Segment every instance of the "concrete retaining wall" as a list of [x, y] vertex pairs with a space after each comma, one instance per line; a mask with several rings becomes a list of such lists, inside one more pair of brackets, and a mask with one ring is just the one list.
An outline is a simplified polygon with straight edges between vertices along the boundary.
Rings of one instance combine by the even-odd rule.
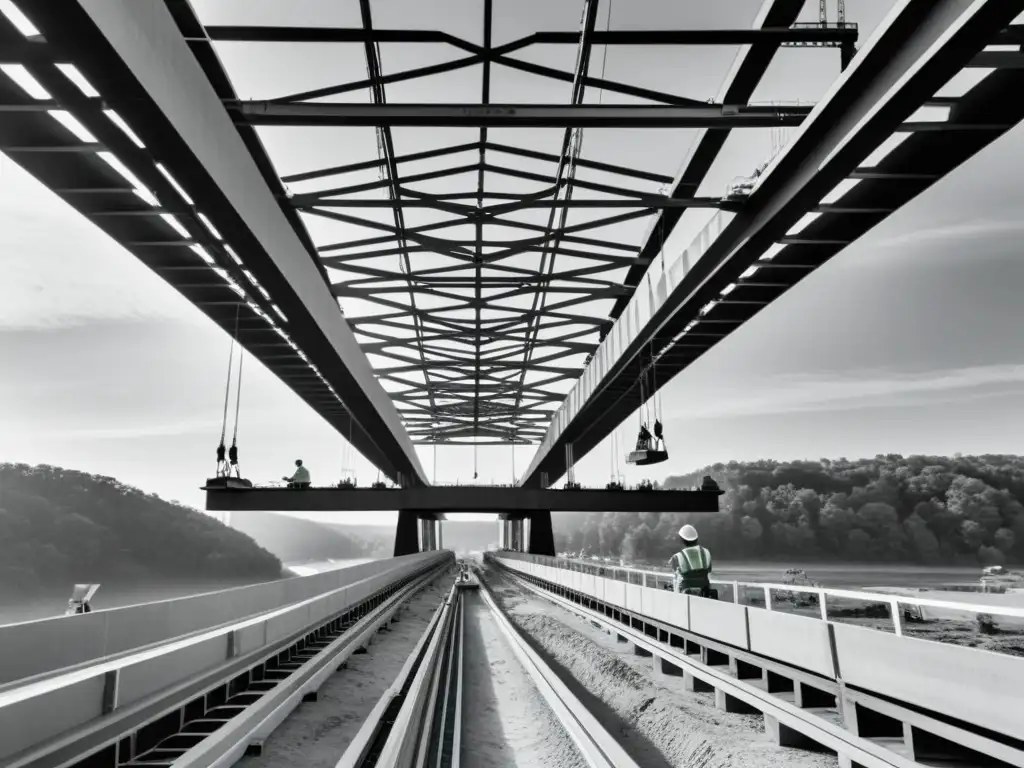
[[381, 560], [317, 574], [152, 603], [8, 625], [0, 627], [0, 685], [93, 661], [230, 623], [305, 600], [372, 577], [393, 581], [390, 572], [405, 563], [422, 562], [423, 554]]

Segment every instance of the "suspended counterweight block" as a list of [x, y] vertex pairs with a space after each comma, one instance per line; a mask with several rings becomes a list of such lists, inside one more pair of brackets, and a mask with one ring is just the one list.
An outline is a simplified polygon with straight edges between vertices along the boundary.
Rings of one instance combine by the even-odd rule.
[[668, 452], [664, 450], [647, 449], [630, 452], [627, 458], [627, 463], [636, 465], [643, 466], [661, 463], [668, 459]]
[[226, 476], [212, 478], [207, 480], [205, 486], [200, 489], [203, 490], [238, 489], [249, 489], [253, 488], [253, 483], [249, 480], [241, 478]]

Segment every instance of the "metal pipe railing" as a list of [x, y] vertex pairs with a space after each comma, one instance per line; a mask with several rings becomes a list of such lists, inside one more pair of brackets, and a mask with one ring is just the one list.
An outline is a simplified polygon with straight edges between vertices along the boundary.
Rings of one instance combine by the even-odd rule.
[[[783, 592], [812, 595], [816, 597], [821, 620], [828, 620], [828, 598], [843, 599], [869, 603], [881, 603], [888, 606], [896, 635], [903, 635], [900, 605], [946, 609], [971, 613], [1018, 618], [1024, 619], [1024, 607], [986, 605], [871, 592], [863, 590], [857, 590], [791, 585], [767, 582], [751, 582], [711, 579], [712, 584], [730, 586], [732, 593], [732, 602], [741, 603], [742, 589], [755, 589], [762, 592], [765, 598], [765, 610], [773, 610], [772, 592]], [[605, 566], [572, 559], [504, 552], [499, 552], [499, 556], [526, 560], [567, 570], [595, 575], [641, 586], [659, 588], [672, 583], [673, 577], [671, 573], [618, 566]]]

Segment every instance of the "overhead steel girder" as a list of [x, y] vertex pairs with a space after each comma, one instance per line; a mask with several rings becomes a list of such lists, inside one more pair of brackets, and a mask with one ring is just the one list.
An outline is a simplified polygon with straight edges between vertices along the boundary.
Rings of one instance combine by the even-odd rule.
[[647, 105], [631, 106], [612, 105], [426, 104], [287, 103], [266, 101], [243, 101], [225, 105], [239, 114], [244, 122], [255, 125], [310, 126], [424, 126], [467, 127], [604, 127], [631, 128], [754, 128], [798, 126], [810, 111], [810, 107], [772, 107], [738, 105], [676, 106]]
[[[592, 45], [750, 45], [766, 42], [779, 44], [794, 43], [855, 43], [858, 35], [857, 24], [822, 27], [818, 25], [766, 27], [754, 29], [618, 30], [592, 32]], [[220, 41], [307, 43], [445, 43], [470, 51], [478, 50], [476, 45], [445, 32], [432, 30], [339, 28], [321, 27], [239, 26], [211, 25], [205, 28], [210, 39]], [[541, 31], [494, 48], [497, 52], [506, 53], [536, 44], [579, 44], [579, 32]]]
[[[739, 51], [728, 76], [720, 89], [717, 100], [723, 103], [748, 103], [778, 50], [778, 45], [770, 36]], [[677, 175], [671, 182], [668, 194], [674, 198], [683, 198], [696, 192], [721, 151], [729, 135], [727, 131], [705, 130], [695, 140]], [[682, 207], [663, 209], [651, 223], [640, 251], [641, 261], [629, 268], [624, 280], [625, 285], [635, 289], [685, 211]], [[803, 0], [765, 0], [753, 24], [754, 32], [769, 28], [787, 27], [796, 21], [804, 5]], [[616, 301], [609, 315], [613, 320], [618, 318], [630, 299], [628, 295]]]
[[[286, 329], [342, 397], [348, 412], [354, 446], [389, 476], [413, 485], [427, 482], [415, 450], [392, 402], [378, 381], [346, 322], [339, 314], [324, 273], [279, 203], [224, 108], [220, 97], [192, 53], [166, 3], [154, 0], [37, 0], [26, 10], [64, 60], [73, 63], [145, 140], [154, 160], [165, 165], [240, 254], [263, 265], [264, 272], [275, 276], [273, 287], [290, 319]], [[331, 424], [339, 424], [335, 405], [313, 405]], [[309, 401], [303, 385], [289, 384]]]
[[[475, 218], [493, 216], [492, 208], [507, 212], [529, 209], [572, 208], [636, 208], [640, 209], [695, 208], [730, 209], [739, 206], [721, 198], [705, 197], [673, 198], [658, 196], [610, 199], [520, 199], [478, 209], [468, 205], [446, 203], [428, 196], [422, 199], [364, 199], [332, 198], [320, 199], [297, 207], [301, 209], [322, 207], [329, 208], [435, 208], [445, 210], [464, 210], [465, 217], [470, 221]], [[497, 218], [494, 224], [499, 224], [503, 221]]]
[[[741, 287], [729, 295], [730, 301], [743, 289], [740, 274], [757, 262], [762, 270], [805, 274], [867, 229], [861, 226], [855, 236], [838, 241], [818, 233], [817, 221], [806, 229], [809, 245], [788, 247], [808, 248], [807, 265], [797, 258], [756, 261], [843, 180], [857, 176], [859, 164], [900, 127], [903, 122], [995, 39], [1024, 9], [1024, 0], [904, 0], [891, 14], [783, 153], [766, 172], [760, 185], [660, 307], [616, 360], [606, 361], [608, 372], [596, 383], [593, 393], [574, 414], [557, 414], [522, 483], [537, 486], [543, 476], [558, 478], [565, 470], [563, 446], [571, 442], [577, 460], [594, 447], [633, 410], [625, 401], [639, 376], [649, 378], [645, 361], [650, 347], [655, 355], [668, 350], [674, 374], [739, 325], [701, 327], [700, 311], [734, 281]], [[994, 130], [920, 134], [952, 137], [954, 163], [933, 163], [938, 170], [898, 202], [902, 204], [985, 145], [977, 136], [997, 136]], [[955, 107], [949, 121], [960, 124], [986, 123], [987, 113], [959, 115]], [[955, 150], [956, 136], [964, 136], [970, 152]], [[1008, 82], [996, 89], [996, 101], [1013, 86]], [[825, 248], [826, 256], [812, 260], [813, 248]], [[889, 213], [872, 214], [875, 224]], [[1005, 123], [1019, 122], [1021, 115], [1014, 114]], [[685, 332], [693, 320], [699, 324], [693, 332]], [[656, 387], [663, 386], [668, 378], [660, 375]], [[784, 281], [793, 285], [799, 277]]]

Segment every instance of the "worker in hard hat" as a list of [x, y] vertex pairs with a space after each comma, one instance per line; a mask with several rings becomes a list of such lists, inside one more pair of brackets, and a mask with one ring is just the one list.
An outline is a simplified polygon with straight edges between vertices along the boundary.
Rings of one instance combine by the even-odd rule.
[[697, 530], [691, 525], [687, 524], [680, 529], [679, 536], [682, 541], [682, 550], [673, 555], [669, 563], [674, 572], [674, 591], [708, 597], [711, 597], [710, 575], [712, 568], [712, 557], [707, 549], [699, 544]]
[[282, 479], [288, 482], [288, 488], [309, 488], [311, 483], [310, 472], [304, 467], [301, 458], [295, 461], [296, 469], [292, 477], [283, 477]]

